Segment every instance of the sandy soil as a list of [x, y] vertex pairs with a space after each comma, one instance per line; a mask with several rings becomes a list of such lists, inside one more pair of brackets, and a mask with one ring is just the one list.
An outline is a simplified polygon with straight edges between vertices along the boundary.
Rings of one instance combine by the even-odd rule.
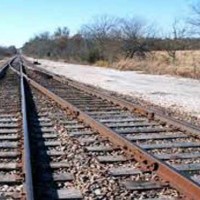
[[[120, 71], [112, 69], [82, 65], [68, 64], [60, 62], [56, 62], [47, 60], [38, 60], [41, 64], [40, 66], [54, 73], [65, 76], [72, 79], [91, 85], [100, 87], [104, 89], [117, 92], [125, 95], [129, 95], [133, 97], [138, 97], [157, 105], [173, 110], [177, 110], [185, 112], [190, 115], [196, 117], [200, 120], [200, 80], [188, 79], [163, 75], [156, 75], [142, 74], [138, 72], [128, 71]], [[33, 61], [33, 58], [27, 58], [31, 61]]]
[[0, 59], [0, 68], [4, 67], [5, 64], [8, 60], [8, 58], [3, 58], [5, 59]]

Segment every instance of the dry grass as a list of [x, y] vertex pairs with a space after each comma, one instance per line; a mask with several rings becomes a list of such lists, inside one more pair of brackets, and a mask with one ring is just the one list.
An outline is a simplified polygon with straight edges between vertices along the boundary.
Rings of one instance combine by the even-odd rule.
[[109, 62], [108, 61], [100, 60], [96, 62], [95, 65], [95, 66], [104, 67], [109, 67]]
[[112, 64], [112, 67], [115, 68], [122, 70], [130, 70], [143, 71], [144, 73], [161, 74], [177, 75], [178, 76], [200, 79], [200, 51], [178, 51], [177, 54], [177, 58], [175, 62], [172, 61], [166, 52], [154, 52], [150, 55], [144, 60], [140, 60], [136, 58], [134, 59], [120, 59], [119, 61]]

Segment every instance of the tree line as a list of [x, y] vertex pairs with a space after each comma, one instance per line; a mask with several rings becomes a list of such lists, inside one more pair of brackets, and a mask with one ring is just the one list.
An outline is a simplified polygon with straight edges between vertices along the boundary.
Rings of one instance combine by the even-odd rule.
[[17, 52], [17, 50], [15, 46], [6, 47], [0, 46], [0, 58], [3, 57], [1, 58], [5, 57], [9, 57], [15, 55]]
[[48, 57], [54, 59], [64, 59], [70, 62], [83, 62], [94, 63], [100, 60], [104, 60], [111, 63], [121, 58], [132, 58], [136, 57], [139, 59], [145, 59], [151, 52], [159, 50], [166, 51], [169, 56], [174, 62], [176, 59], [176, 52], [179, 50], [195, 50], [200, 49], [200, 41], [199, 37], [200, 31], [200, 3], [192, 7], [193, 12], [193, 16], [187, 19], [186, 25], [182, 25], [175, 19], [171, 29], [171, 33], [163, 35], [159, 33], [158, 29], [152, 24], [150, 24], [143, 20], [135, 17], [127, 19], [107, 16], [100, 16], [95, 18], [89, 23], [82, 26], [80, 30], [75, 35], [70, 35], [70, 31], [68, 27], [60, 27], [56, 29], [54, 33], [44, 32], [35, 36], [26, 43], [24, 45], [22, 49], [25, 54], [41, 58]]

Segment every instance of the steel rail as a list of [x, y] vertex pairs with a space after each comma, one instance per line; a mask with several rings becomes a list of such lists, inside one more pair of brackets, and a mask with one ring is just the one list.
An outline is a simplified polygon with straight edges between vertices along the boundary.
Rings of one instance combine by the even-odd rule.
[[[25, 180], [25, 191], [26, 199], [29, 200], [34, 200], [33, 184], [32, 175], [31, 156], [29, 141], [29, 134], [27, 116], [26, 98], [25, 85], [25, 79], [23, 75], [23, 67], [21, 61], [20, 63], [20, 72], [16, 73], [20, 76], [21, 80], [20, 81], [21, 93], [21, 108], [23, 120], [23, 127], [24, 145], [24, 161], [23, 165]], [[12, 70], [12, 60], [9, 65], [11, 68]]]
[[174, 187], [179, 191], [185, 195], [185, 199], [189, 199], [198, 200], [200, 195], [200, 187], [193, 181], [187, 178], [181, 174], [175, 169], [171, 167], [167, 164], [161, 161], [153, 156], [149, 154], [144, 150], [135, 144], [132, 143], [109, 128], [108, 128], [101, 123], [97, 121], [68, 102], [64, 100], [44, 87], [39, 84], [27, 76], [28, 75], [23, 74], [23, 77], [35, 88], [53, 100], [64, 109], [69, 111], [75, 115], [79, 120], [83, 121], [95, 130], [109, 139], [117, 145], [118, 145], [131, 155], [138, 161], [149, 171], [156, 171], [158, 175], [166, 181], [169, 181], [170, 185]]

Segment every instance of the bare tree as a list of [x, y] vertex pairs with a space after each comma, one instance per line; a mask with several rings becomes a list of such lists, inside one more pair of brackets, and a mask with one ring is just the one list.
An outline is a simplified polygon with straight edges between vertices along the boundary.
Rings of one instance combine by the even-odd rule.
[[172, 25], [172, 31], [170, 35], [166, 38], [165, 45], [165, 49], [168, 54], [168, 55], [172, 60], [173, 64], [176, 61], [177, 57], [177, 51], [179, 50], [183, 50], [185, 45], [183, 40], [186, 34], [186, 28], [183, 27], [178, 20], [175, 19]]
[[35, 37], [37, 40], [49, 40], [50, 38], [50, 34], [47, 30], [46, 32], [43, 32], [39, 34]]
[[86, 36], [94, 39], [101, 43], [103, 43], [105, 39], [109, 38], [115, 31], [117, 24], [117, 18], [112, 17], [105, 15], [103, 16], [99, 16], [94, 18], [92, 23], [84, 25], [82, 28], [82, 33], [85, 34], [86, 34]]
[[190, 17], [189, 17], [187, 21], [192, 27], [192, 33], [194, 34], [198, 34], [199, 36], [200, 32], [200, 2], [198, 2], [198, 3], [191, 6], [192, 13]]
[[89, 42], [92, 42], [94, 46], [94, 48], [91, 52], [96, 51], [99, 55], [99, 59], [113, 59], [111, 58], [115, 55], [113, 54], [111, 55], [112, 52], [114, 52], [115, 46], [116, 45], [115, 41], [114, 41], [117, 34], [118, 25], [118, 21], [119, 22], [117, 18], [105, 15], [103, 16], [99, 16], [94, 18], [92, 23], [84, 25], [81, 30], [81, 33], [85, 39], [89, 40]]
[[70, 33], [69, 29], [66, 27], [60, 28], [62, 27], [58, 27], [54, 33], [54, 38], [69, 37], [69, 33]]
[[125, 57], [128, 58], [132, 58], [135, 56], [139, 57], [140, 58], [145, 58], [146, 54], [146, 53], [150, 51], [148, 43], [153, 39], [155, 35], [155, 31], [153, 30], [153, 26], [149, 26], [146, 22], [140, 19], [136, 18], [132, 18], [128, 19], [122, 19], [121, 22], [121, 37], [123, 42], [122, 45], [122, 49], [125, 54]]
[[70, 32], [68, 28], [66, 27], [60, 28], [62, 27], [58, 27], [54, 33], [53, 36], [52, 36], [55, 47], [54, 49], [54, 53], [57, 57], [61, 57], [65, 56], [68, 57], [66, 50], [67, 48], [69, 38], [69, 34]]

